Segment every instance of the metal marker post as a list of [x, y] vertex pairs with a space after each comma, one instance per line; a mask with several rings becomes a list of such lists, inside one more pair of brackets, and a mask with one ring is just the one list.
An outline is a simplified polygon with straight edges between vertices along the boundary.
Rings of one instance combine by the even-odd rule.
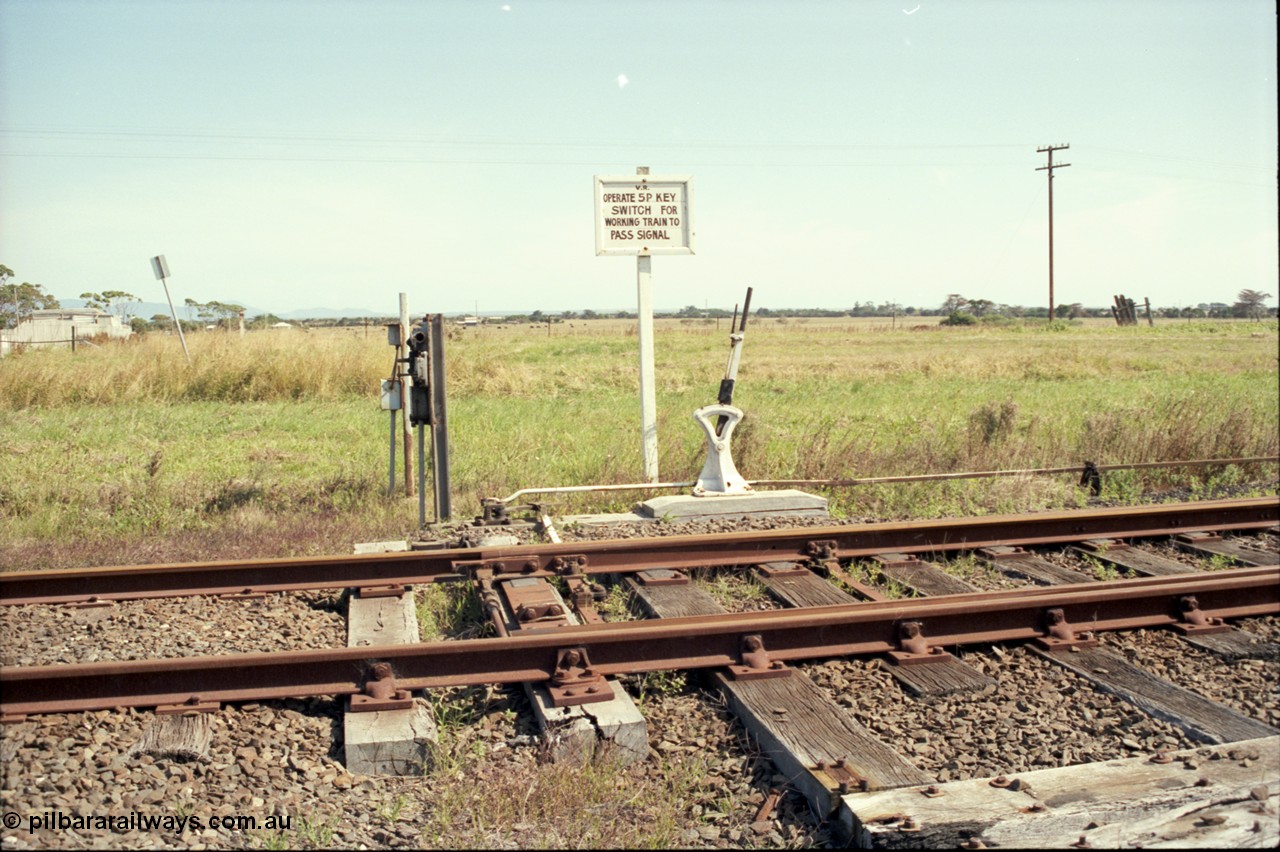
[[645, 479], [655, 483], [659, 481], [658, 463], [652, 287], [652, 254], [692, 254], [694, 233], [691, 226], [692, 180], [689, 176], [650, 176], [648, 167], [637, 167], [635, 176], [595, 176], [595, 230], [597, 255], [637, 255], [637, 305], [642, 448]]
[[445, 358], [444, 345], [445, 341], [444, 314], [435, 314], [430, 317], [430, 346], [429, 350], [432, 420], [432, 466], [433, 474], [435, 515], [437, 524], [452, 518], [450, 492], [450, 472], [447, 415]]
[[651, 256], [641, 254], [637, 259], [637, 288], [639, 371], [641, 406], [642, 444], [644, 475], [649, 482], [659, 482], [657, 435], [653, 310], [652, 305]]
[[152, 267], [156, 278], [161, 280], [171, 312], [188, 365], [191, 368], [191, 360], [181, 325], [177, 317], [167, 285], [167, 278], [169, 271], [164, 255], [159, 255], [151, 258]]

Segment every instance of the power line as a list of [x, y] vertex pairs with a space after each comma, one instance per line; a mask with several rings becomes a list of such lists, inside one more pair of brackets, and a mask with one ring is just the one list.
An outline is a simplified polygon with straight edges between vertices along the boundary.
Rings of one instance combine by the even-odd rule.
[[523, 147], [614, 148], [631, 152], [638, 148], [681, 149], [786, 149], [809, 150], [920, 150], [1009, 149], [1022, 147], [1027, 143], [865, 144], [834, 142], [795, 142], [772, 140], [753, 142], [711, 140], [682, 142], [640, 141], [613, 142], [576, 139], [539, 139], [517, 140], [476, 137], [434, 138], [412, 135], [305, 134], [259, 130], [236, 132], [201, 129], [163, 129], [146, 131], [106, 128], [9, 127], [0, 129], [0, 135], [71, 137], [118, 137], [124, 139], [139, 139], [203, 141], [245, 141], [307, 143], [346, 143], [360, 145], [391, 145]]

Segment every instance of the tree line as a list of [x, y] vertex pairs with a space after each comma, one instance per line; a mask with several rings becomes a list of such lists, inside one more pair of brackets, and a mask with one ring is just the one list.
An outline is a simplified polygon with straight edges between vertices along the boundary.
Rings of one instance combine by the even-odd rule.
[[[895, 302], [856, 302], [846, 309], [760, 307], [752, 313], [761, 318], [824, 317], [880, 317], [943, 316], [945, 323], [955, 325], [1023, 319], [1048, 318], [1048, 308], [1004, 304], [981, 298], [970, 299], [958, 293], [949, 295], [938, 307], [905, 306]], [[12, 328], [36, 310], [59, 309], [60, 302], [40, 285], [28, 282], [16, 283], [14, 270], [0, 263], [0, 329]], [[1265, 304], [1272, 296], [1254, 289], [1241, 289], [1233, 304], [1215, 302], [1184, 306], [1151, 307], [1153, 316], [1165, 318], [1243, 318], [1260, 320], [1277, 312]], [[137, 332], [172, 329], [173, 318], [165, 314], [154, 314], [149, 320], [134, 315], [142, 300], [128, 291], [108, 290], [79, 294], [86, 306], [117, 315]], [[210, 325], [229, 328], [236, 326], [246, 310], [241, 305], [213, 300], [202, 302], [189, 298], [184, 300], [186, 319], [179, 319], [184, 330], [198, 330]], [[545, 313], [541, 310], [488, 319], [513, 323], [540, 323], [607, 318], [634, 319], [636, 314], [628, 311], [602, 312], [590, 310]], [[732, 317], [732, 312], [725, 309], [688, 305], [677, 311], [655, 311], [655, 317], [715, 319]], [[1055, 305], [1054, 316], [1058, 319], [1111, 316], [1110, 308], [1089, 308], [1077, 302]], [[348, 326], [391, 321], [391, 317], [384, 319], [356, 318], [309, 320], [307, 326]], [[266, 313], [246, 319], [246, 328], [265, 328], [281, 321], [277, 315]]]

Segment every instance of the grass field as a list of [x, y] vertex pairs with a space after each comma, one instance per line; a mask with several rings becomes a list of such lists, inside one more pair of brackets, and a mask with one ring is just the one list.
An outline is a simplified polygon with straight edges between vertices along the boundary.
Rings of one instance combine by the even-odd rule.
[[[417, 527], [417, 499], [386, 496], [388, 415], [377, 408], [378, 382], [390, 372], [392, 351], [378, 328], [192, 335], [190, 369], [175, 338], [153, 335], [126, 344], [21, 352], [0, 361], [0, 566], [5, 568], [348, 551], [353, 541], [405, 536]], [[1266, 456], [1280, 452], [1276, 324], [1220, 321], [1117, 328], [1107, 320], [1076, 325], [939, 328], [934, 319], [909, 326], [877, 320], [755, 320], [748, 329], [735, 403], [747, 413], [734, 436], [734, 461], [750, 479], [859, 477], [1179, 459]], [[447, 366], [455, 517], [475, 516], [482, 496], [503, 496], [525, 487], [637, 482], [641, 477], [635, 322], [602, 320], [537, 326], [483, 327], [450, 331]], [[660, 476], [675, 481], [696, 479], [705, 450], [691, 411], [714, 401], [728, 351], [727, 320], [661, 320], [656, 341]], [[1084, 498], [1071, 476], [1057, 476], [833, 489], [827, 492], [836, 515], [905, 518], [1074, 506]], [[1249, 481], [1275, 492], [1276, 465], [1107, 475], [1104, 496], [1125, 499], [1144, 490], [1177, 486], [1197, 494], [1213, 486]], [[556, 510], [619, 511], [643, 495], [628, 492], [553, 501]]]

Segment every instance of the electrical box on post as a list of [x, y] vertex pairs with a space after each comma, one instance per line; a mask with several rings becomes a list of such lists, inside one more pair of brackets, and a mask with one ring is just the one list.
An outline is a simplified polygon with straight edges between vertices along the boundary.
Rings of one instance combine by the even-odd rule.
[[380, 409], [386, 411], [397, 411], [401, 409], [401, 404], [400, 383], [395, 380], [382, 380], [381, 386]]

